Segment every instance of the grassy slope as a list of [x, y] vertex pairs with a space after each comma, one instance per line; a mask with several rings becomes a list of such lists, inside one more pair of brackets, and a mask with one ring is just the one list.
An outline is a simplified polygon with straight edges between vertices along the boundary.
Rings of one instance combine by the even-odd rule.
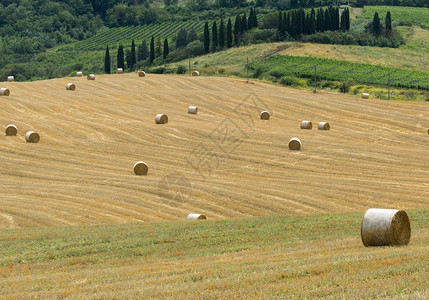
[[178, 221], [172, 222], [99, 226], [0, 230], [0, 297], [27, 297], [55, 298], [59, 297], [92, 298], [168, 297], [173, 298], [229, 298], [289, 296], [310, 298], [323, 297], [368, 298], [383, 297], [428, 297], [429, 263], [427, 252], [429, 245], [429, 209], [409, 211], [413, 231], [410, 245], [403, 247], [364, 248], [360, 240], [360, 227], [362, 213], [254, 218], [193, 222]]

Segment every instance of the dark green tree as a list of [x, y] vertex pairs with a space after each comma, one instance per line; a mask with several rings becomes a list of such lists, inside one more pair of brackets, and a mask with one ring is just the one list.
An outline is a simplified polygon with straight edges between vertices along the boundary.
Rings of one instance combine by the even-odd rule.
[[220, 49], [223, 49], [225, 45], [225, 31], [223, 19], [221, 19], [219, 27], [219, 45]]
[[129, 49], [126, 49], [125, 54], [125, 59], [128, 70], [129, 69], [131, 68], [131, 63], [132, 65], [131, 58], [131, 53]]
[[247, 28], [248, 30], [252, 29], [253, 25], [252, 18], [253, 20], [253, 8], [251, 8], [250, 11], [249, 16], [247, 20]]
[[229, 17], [227, 25], [226, 44], [228, 49], [229, 48], [232, 47], [232, 38], [233, 40], [232, 33], [232, 27], [231, 20]]
[[346, 23], [346, 31], [350, 31], [350, 13], [349, 8], [346, 8], [345, 25]]
[[130, 69], [134, 69], [136, 65], [136, 53], [135, 42], [133, 38], [131, 46], [131, 54], [130, 52], [131, 58], [131, 64]]
[[150, 50], [149, 59], [149, 63], [152, 64], [155, 59], [155, 44], [154, 37], [152, 36], [150, 44]]
[[324, 30], [326, 31], [331, 30], [331, 17], [329, 9], [326, 9], [324, 15]]
[[254, 9], [253, 12], [252, 22], [252, 26], [253, 28], [257, 28], [258, 26], [257, 16], [256, 9]]
[[210, 48], [210, 41], [209, 30], [208, 23], [206, 20], [204, 28], [204, 50], [207, 54], [209, 52]]
[[182, 48], [186, 47], [187, 43], [187, 38], [188, 40], [187, 33], [187, 32], [185, 28], [183, 28], [178, 32], [176, 40], [176, 48]]
[[241, 19], [239, 15], [237, 15], [235, 20], [234, 27], [234, 41], [235, 45], [238, 45], [239, 43], [239, 39], [241, 27]]
[[138, 47], [137, 58], [139, 62], [143, 61], [147, 59], [149, 55], [149, 52], [147, 44], [145, 40], [143, 40], [141, 45]]
[[381, 27], [380, 20], [378, 13], [379, 12], [375, 12], [372, 24], [372, 33], [377, 36], [380, 35], [381, 31]]
[[167, 57], [169, 53], [169, 47], [167, 38], [164, 39], [163, 50], [163, 59], [165, 60]]
[[316, 31], [316, 14], [314, 9], [312, 7], [309, 19], [309, 34], [314, 34]]
[[216, 21], [214, 21], [212, 27], [212, 51], [216, 51], [218, 46], [218, 40], [217, 25]]
[[117, 68], [123, 68], [121, 69], [125, 70], [124, 65], [125, 65], [124, 60], [124, 50], [122, 45], [120, 44], [118, 48], [117, 59]]
[[241, 31], [242, 33], [247, 32], [248, 28], [247, 27], [247, 17], [245, 12], [242, 17], [241, 24]]
[[280, 37], [281, 39], [284, 35], [283, 26], [283, 21], [282, 12], [279, 11], [278, 14], [277, 29]]
[[110, 74], [111, 72], [110, 65], [110, 61], [109, 46], [107, 46], [106, 49], [105, 58], [104, 69], [106, 74]]
[[391, 14], [389, 10], [386, 15], [385, 21], [386, 33], [389, 34], [392, 32], [392, 25]]
[[322, 8], [319, 8], [317, 12], [316, 27], [316, 31], [319, 32], [323, 32], [324, 30], [324, 13]]

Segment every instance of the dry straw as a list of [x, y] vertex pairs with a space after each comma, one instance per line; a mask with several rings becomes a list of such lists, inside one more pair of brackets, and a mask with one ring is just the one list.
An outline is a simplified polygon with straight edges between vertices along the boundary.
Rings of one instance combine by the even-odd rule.
[[260, 114], [260, 118], [263, 120], [269, 120], [270, 116], [269, 112], [267, 111], [262, 111]]
[[67, 83], [66, 88], [66, 90], [69, 90], [74, 91], [76, 88], [75, 84], [71, 83]]
[[8, 82], [14, 82], [15, 81], [14, 76], [8, 76], [7, 79]]
[[193, 71], [192, 74], [192, 76], [199, 76], [200, 75], [198, 71]]
[[133, 168], [136, 175], [146, 175], [148, 172], [148, 167], [146, 163], [142, 161], [140, 161], [135, 163]]
[[288, 144], [290, 150], [300, 150], [302, 146], [302, 144], [300, 140], [297, 138], [296, 137], [292, 138], [289, 142], [289, 146]]
[[145, 77], [146, 75], [147, 74], [143, 71], [139, 71], [138, 73], [139, 77]]
[[361, 98], [365, 99], [369, 99], [369, 94], [367, 93], [362, 93]]
[[10, 92], [8, 88], [1, 88], [0, 91], [0, 95], [7, 96], [11, 95], [10, 94]]
[[168, 123], [168, 119], [167, 115], [162, 114], [158, 114], [157, 116], [156, 114], [155, 120], [156, 124], [164, 124]]
[[40, 138], [39, 134], [33, 131], [30, 131], [26, 133], [25, 138], [27, 142], [34, 143], [38, 143], [40, 139]]
[[123, 74], [124, 73], [122, 68], [117, 68], [116, 70], [116, 74]]
[[16, 126], [12, 124], [10, 124], [6, 127], [5, 132], [5, 134], [8, 136], [16, 136], [18, 131]]
[[312, 122], [310, 121], [302, 121], [301, 124], [301, 129], [310, 129], [311, 131], [312, 127]]
[[330, 126], [329, 123], [325, 122], [319, 122], [318, 125], [318, 130], [330, 130]]
[[204, 220], [208, 218], [204, 215], [200, 214], [190, 214], [187, 216], [187, 220]]
[[197, 114], [198, 110], [199, 109], [195, 106], [189, 106], [188, 109], [188, 114]]
[[79, 71], [76, 73], [77, 78], [78, 77], [82, 77], [83, 76], [83, 72]]
[[91, 74], [87, 75], [87, 80], [95, 80], [95, 75], [94, 74]]
[[365, 214], [361, 226], [361, 236], [363, 244], [367, 247], [370, 246], [391, 246], [406, 245], [410, 242], [411, 232], [410, 222], [406, 212], [401, 210], [387, 209], [369, 209]]

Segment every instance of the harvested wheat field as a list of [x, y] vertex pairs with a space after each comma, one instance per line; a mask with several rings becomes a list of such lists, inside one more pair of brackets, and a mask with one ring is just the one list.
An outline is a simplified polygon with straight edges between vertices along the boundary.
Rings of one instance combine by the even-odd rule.
[[[203, 214], [210, 220], [256, 216], [345, 212], [363, 212], [372, 207], [403, 209], [428, 208], [429, 174], [429, 104], [367, 100], [340, 94], [321, 93], [317, 94], [258, 82], [247, 84], [240, 79], [149, 75], [142, 80], [137, 74], [125, 74], [119, 77], [112, 75], [97, 75], [97, 81], [88, 81], [84, 78], [73, 78], [79, 87], [74, 93], [64, 90], [68, 78], [22, 83], [2, 83], [13, 92], [1, 101], [0, 124], [5, 127], [11, 123], [19, 127], [18, 136], [0, 136], [0, 228], [81, 225], [172, 220], [183, 220], [191, 211]], [[301, 120], [310, 120], [316, 124], [321, 121], [329, 122], [331, 129], [326, 131], [300, 129]], [[133, 163], [144, 160], [151, 168], [147, 176], [134, 176]], [[42, 138], [38, 144], [26, 143], [23, 135], [34, 129]], [[289, 151], [288, 140], [297, 136], [303, 143], [302, 151]], [[169, 123], [162, 126], [155, 124], [153, 117], [161, 112], [169, 116]], [[198, 115], [189, 115], [186, 110], [190, 104], [199, 107]], [[261, 120], [259, 115], [265, 109], [271, 114], [269, 122]]]

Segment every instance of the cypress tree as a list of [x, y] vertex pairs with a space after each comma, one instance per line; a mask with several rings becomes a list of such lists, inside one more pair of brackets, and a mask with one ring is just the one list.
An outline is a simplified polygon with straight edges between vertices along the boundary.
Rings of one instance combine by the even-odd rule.
[[105, 62], [104, 66], [105, 72], [106, 74], [110, 74], [111, 73], [110, 66], [110, 61], [109, 46], [107, 46], [106, 49], [105, 58]]
[[252, 18], [253, 20], [253, 8], [251, 8], [250, 11], [249, 16], [247, 20], [247, 26], [248, 30], [252, 29], [253, 25]]
[[287, 24], [286, 22], [287, 18], [287, 14], [285, 11], [282, 15], [282, 31], [284, 35], [287, 31]]
[[257, 16], [256, 9], [253, 9], [253, 12], [252, 25], [253, 28], [257, 28], [258, 26]]
[[331, 30], [331, 18], [330, 14], [329, 9], [327, 9], [325, 10], [324, 21], [324, 30], [326, 31]]
[[218, 46], [218, 40], [217, 25], [216, 21], [214, 21], [212, 27], [212, 51], [216, 51]]
[[204, 50], [207, 54], [209, 52], [210, 48], [210, 41], [209, 30], [208, 23], [206, 20], [204, 28]]
[[143, 61], [147, 59], [149, 55], [148, 47], [145, 40], [143, 40], [141, 45], [139, 46], [137, 55], [138, 61]]
[[155, 57], [157, 57], [161, 56], [162, 52], [162, 44], [161, 39], [159, 36], [156, 40], [155, 45]]
[[316, 31], [316, 14], [314, 9], [312, 8], [310, 15], [309, 26], [309, 34], [314, 34]]
[[350, 12], [348, 7], [346, 10], [345, 22], [346, 20], [345, 25], [346, 23], [346, 31], [350, 31]]
[[128, 48], [125, 52], [125, 59], [128, 70], [129, 69], [131, 68], [131, 63], [132, 65], [131, 58], [131, 53], [129, 49]]
[[228, 19], [227, 28], [226, 42], [227, 48], [233, 47], [232, 46], [232, 38], [233, 40], [232, 33], [232, 27], [231, 20], [230, 18]]
[[165, 60], [167, 57], [169, 53], [169, 47], [167, 38], [164, 39], [163, 50], [163, 59]]
[[118, 48], [117, 59], [117, 68], [122, 68], [123, 70], [125, 69], [124, 66], [124, 52], [122, 44], [121, 46], [120, 44]]
[[150, 64], [152, 64], [155, 58], [155, 44], [154, 37], [152, 36], [150, 44], [150, 49], [149, 60]]
[[223, 19], [222, 18], [219, 26], [219, 45], [220, 49], [223, 49], [225, 45], [225, 31]]
[[235, 20], [234, 27], [234, 41], [237, 46], [239, 42], [240, 31], [241, 29], [241, 19], [239, 15], [237, 15]]
[[324, 30], [324, 16], [323, 9], [321, 8], [319, 8], [317, 12], [316, 27], [316, 31], [319, 32], [323, 32]]
[[281, 37], [282, 37], [284, 33], [283, 30], [283, 21], [282, 14], [279, 10], [278, 16], [277, 29], [280, 36]]
[[291, 20], [290, 13], [287, 13], [286, 16], [286, 21], [284, 22], [285, 24], [285, 32], [286, 32], [290, 35], [292, 36], [291, 27]]
[[131, 54], [130, 52], [131, 58], [131, 64], [130, 68], [133, 69], [135, 68], [136, 64], [136, 55], [135, 42], [133, 38], [131, 48]]
[[391, 33], [392, 29], [392, 27], [391, 14], [389, 10], [386, 15], [385, 22], [386, 32], [387, 34]]
[[247, 18], [246, 13], [244, 13], [241, 21], [241, 31], [242, 33], [247, 32], [248, 28], [247, 27]]
[[381, 27], [380, 20], [378, 13], [379, 12], [375, 12], [374, 18], [373, 19], [372, 30], [373, 34], [377, 36], [380, 35], [381, 31]]

